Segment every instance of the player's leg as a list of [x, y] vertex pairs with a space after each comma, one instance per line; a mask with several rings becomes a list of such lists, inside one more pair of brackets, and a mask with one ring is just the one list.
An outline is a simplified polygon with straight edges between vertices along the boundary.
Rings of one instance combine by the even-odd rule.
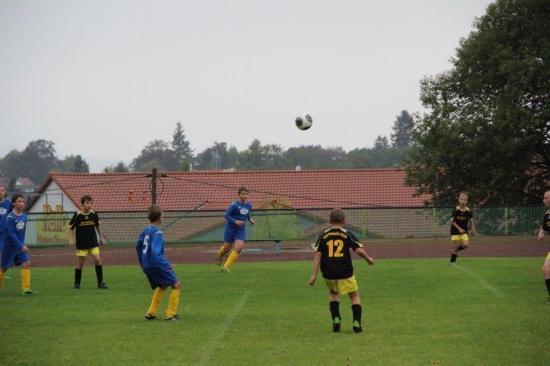
[[218, 252], [217, 258], [216, 262], [218, 266], [220, 266], [222, 262], [223, 258], [230, 250], [233, 243], [231, 242], [224, 242], [222, 246], [220, 248]]
[[362, 307], [360, 297], [358, 291], [353, 291], [348, 294], [350, 298], [352, 304], [351, 306], [353, 317], [353, 330], [357, 333], [363, 332], [362, 331]]
[[[545, 280], [545, 282], [549, 296], [550, 297], [550, 257], [550, 252], [549, 252], [546, 258], [543, 266], [542, 269]], [[550, 304], [550, 298], [549, 299], [547, 303], [549, 306]]]
[[459, 247], [458, 246], [457, 251], [460, 251], [468, 248], [469, 244], [469, 242], [466, 238], [466, 240], [461, 240]]
[[341, 326], [341, 317], [339, 309], [339, 298], [337, 290], [336, 291], [332, 288], [329, 287], [329, 309], [331, 314], [332, 322], [333, 332], [340, 332]]
[[231, 267], [237, 260], [240, 254], [240, 253], [244, 246], [244, 238], [238, 238], [240, 239], [235, 239], [234, 244], [234, 248], [224, 265], [224, 268], [227, 269], [231, 268]]
[[179, 321], [179, 315], [178, 317], [177, 312], [179, 301], [181, 283], [177, 280], [173, 285], [171, 285], [172, 289], [169, 298], [169, 302], [166, 314], [165, 320], [170, 321]]
[[[158, 286], [155, 291], [153, 295], [151, 303], [143, 320], [155, 320], [157, 311], [167, 289], [167, 287], [163, 286]], [[152, 278], [147, 274], [146, 274], [153, 288], [154, 284]]]
[[0, 256], [0, 292], [2, 291], [4, 279], [7, 277], [6, 274], [7, 270], [13, 266], [16, 253], [16, 249], [9, 246], [4, 247]]
[[456, 262], [456, 261], [458, 254], [458, 249], [460, 246], [461, 241], [458, 239], [458, 235], [453, 235], [451, 238], [452, 241], [453, 239], [453, 244], [454, 248], [450, 259], [450, 265], [454, 265]]
[[77, 250], [77, 258], [78, 260], [76, 269], [75, 267], [74, 280], [74, 286], [72, 286], [76, 289], [80, 289], [82, 275], [82, 271], [88, 251], [86, 250]]
[[[30, 289], [31, 279], [31, 264], [29, 259], [28, 261], [28, 255], [26, 255], [27, 259], [26, 261], [22, 263], [21, 273], [22, 289], [22, 294], [25, 295], [35, 295], [38, 293]], [[16, 263], [18, 263], [17, 260]], [[28, 253], [23, 253], [26, 254]]]
[[94, 261], [95, 267], [96, 277], [99, 289], [108, 289], [107, 285], [104, 283], [103, 278], [103, 271], [101, 259], [98, 246], [90, 250], [90, 252]]
[[0, 293], [2, 292], [3, 284], [4, 280], [6, 276], [7, 268], [0, 268]]

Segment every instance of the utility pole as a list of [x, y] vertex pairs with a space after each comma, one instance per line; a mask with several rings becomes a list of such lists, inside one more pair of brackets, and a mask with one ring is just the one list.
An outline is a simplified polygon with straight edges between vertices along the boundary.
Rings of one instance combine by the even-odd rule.
[[157, 170], [158, 169], [154, 168], [152, 170], [152, 188], [151, 192], [152, 196], [152, 204], [154, 205], [156, 204], [157, 186]]

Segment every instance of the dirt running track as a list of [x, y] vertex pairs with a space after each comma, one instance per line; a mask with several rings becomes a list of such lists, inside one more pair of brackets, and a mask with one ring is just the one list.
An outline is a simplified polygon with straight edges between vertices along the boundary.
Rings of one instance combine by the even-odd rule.
[[[541, 266], [544, 257], [550, 250], [550, 237], [540, 243], [534, 234], [532, 237], [490, 237], [476, 236], [470, 238], [470, 248], [461, 252], [460, 257], [541, 257]], [[366, 251], [375, 259], [410, 258], [449, 258], [452, 250], [452, 243], [449, 238], [425, 238], [417, 239], [372, 240], [363, 242]], [[279, 256], [274, 252], [275, 244], [247, 242], [244, 247], [249, 251], [242, 252], [238, 262], [257, 262], [305, 260], [312, 260], [313, 253], [310, 247], [311, 243], [281, 243], [281, 250]], [[175, 264], [204, 263], [214, 263], [216, 255], [221, 243], [206, 244], [166, 245], [165, 250], [165, 257]], [[41, 248], [31, 247], [30, 251], [32, 267], [72, 267], [76, 265], [75, 250], [68, 247], [59, 247]], [[138, 265], [135, 247], [108, 246], [108, 245], [100, 248], [103, 265], [107, 266], [118, 265]], [[89, 257], [85, 265], [92, 265], [93, 261]], [[258, 251], [253, 249], [263, 249]]]

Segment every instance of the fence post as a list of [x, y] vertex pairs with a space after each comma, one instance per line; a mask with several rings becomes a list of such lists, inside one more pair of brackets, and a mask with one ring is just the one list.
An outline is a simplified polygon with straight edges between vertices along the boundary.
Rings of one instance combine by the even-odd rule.
[[437, 236], [437, 217], [436, 210], [435, 206], [432, 210], [433, 223], [432, 232], [432, 236]]
[[508, 207], [505, 207], [504, 210], [504, 217], [505, 231], [505, 235], [507, 235], [509, 234], [508, 231], [509, 230], [508, 225]]

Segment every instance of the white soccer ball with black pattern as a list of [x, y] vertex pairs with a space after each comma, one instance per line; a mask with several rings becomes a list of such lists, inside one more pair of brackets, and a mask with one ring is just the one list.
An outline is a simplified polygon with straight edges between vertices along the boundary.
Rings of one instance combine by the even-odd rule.
[[296, 118], [295, 123], [298, 129], [303, 130], [308, 130], [312, 125], [312, 118], [309, 114], [305, 113], [300, 113]]

